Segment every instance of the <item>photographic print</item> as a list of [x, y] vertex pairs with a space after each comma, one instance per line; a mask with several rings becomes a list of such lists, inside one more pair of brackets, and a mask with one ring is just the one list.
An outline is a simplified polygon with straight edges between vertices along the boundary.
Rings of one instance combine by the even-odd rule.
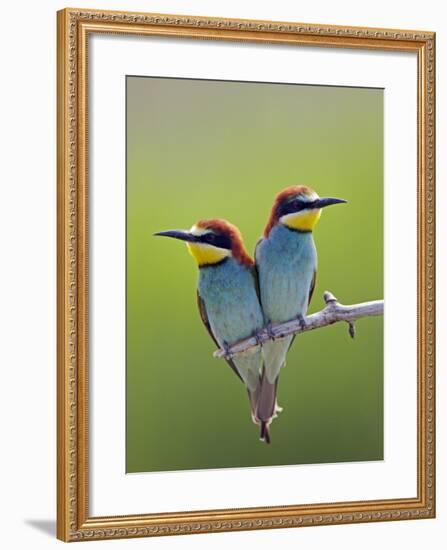
[[57, 67], [58, 277], [57, 537], [63, 541], [94, 540], [435, 518], [435, 32], [69, 8], [58, 11]]
[[[126, 136], [127, 148], [126, 203], [126, 469], [127, 473], [308, 464], [383, 460], [383, 316], [352, 315], [355, 322], [333, 322], [325, 315], [332, 304], [362, 304], [384, 298], [383, 271], [383, 89], [137, 76], [126, 76]], [[235, 353], [232, 347], [242, 341], [243, 350]]]

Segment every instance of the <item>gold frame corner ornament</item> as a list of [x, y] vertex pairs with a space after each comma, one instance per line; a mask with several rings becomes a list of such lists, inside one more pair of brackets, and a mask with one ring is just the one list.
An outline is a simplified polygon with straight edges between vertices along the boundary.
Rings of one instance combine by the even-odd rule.
[[[67, 8], [58, 12], [57, 64], [58, 72], [58, 146], [57, 163], [58, 185], [58, 342], [57, 415], [58, 419], [57, 492], [57, 538], [66, 541], [105, 539], [200, 533], [427, 518], [435, 517], [435, 36], [433, 32], [262, 21], [76, 9]], [[270, 43], [415, 52], [418, 59], [418, 148], [417, 185], [418, 199], [417, 220], [418, 242], [418, 326], [417, 343], [418, 387], [417, 496], [413, 498], [306, 505], [214, 510], [107, 517], [90, 517], [88, 502], [88, 384], [87, 356], [88, 318], [87, 290], [88, 236], [87, 209], [87, 64], [88, 36], [92, 33], [114, 33], [264, 42]]]

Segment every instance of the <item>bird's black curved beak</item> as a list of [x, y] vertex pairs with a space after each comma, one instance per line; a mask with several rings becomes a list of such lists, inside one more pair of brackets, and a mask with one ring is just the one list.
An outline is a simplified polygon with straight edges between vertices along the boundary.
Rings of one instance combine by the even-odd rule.
[[185, 241], [191, 242], [195, 240], [195, 236], [190, 233], [191, 232], [180, 230], [170, 230], [166, 231], [163, 231], [155, 233], [154, 232], [154, 236], [162, 236], [169, 237]]
[[343, 199], [334, 198], [328, 197], [330, 198], [321, 198], [316, 201], [315, 202], [315, 208], [323, 208], [331, 205], [343, 203], [347, 203], [347, 201]]

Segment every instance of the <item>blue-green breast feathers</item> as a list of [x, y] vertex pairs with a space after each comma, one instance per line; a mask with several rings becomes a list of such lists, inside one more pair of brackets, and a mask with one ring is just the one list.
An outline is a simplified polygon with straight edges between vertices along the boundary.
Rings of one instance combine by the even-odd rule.
[[217, 265], [201, 268], [199, 278], [198, 291], [205, 304], [208, 319], [212, 332], [220, 345], [230, 345], [240, 340], [250, 336], [255, 332], [263, 327], [263, 316], [256, 290], [256, 283], [252, 269], [248, 266], [239, 264], [235, 259], [231, 257]]
[[[240, 340], [251, 336], [263, 327], [264, 323], [263, 316], [257, 292], [257, 284], [255, 275], [252, 267], [241, 264], [230, 257], [219, 264], [200, 268], [198, 288], [199, 301], [202, 317], [207, 325], [212, 336], [220, 347], [230, 346]], [[255, 390], [259, 384], [259, 377], [262, 370], [263, 361], [261, 351], [258, 347], [237, 355], [229, 362], [251, 391]]]
[[311, 232], [296, 232], [280, 224], [272, 229], [268, 237], [260, 240], [256, 249], [256, 263], [258, 272], [261, 302], [267, 322], [278, 323], [287, 321], [300, 315], [305, 315], [308, 307], [309, 297], [313, 284], [317, 267], [317, 258], [315, 246]]
[[[259, 280], [260, 298], [266, 322], [274, 324], [288, 321], [306, 314], [315, 279], [317, 264], [316, 250], [311, 232], [298, 232], [290, 229], [279, 223], [271, 229], [267, 237], [260, 240], [256, 248], [256, 262]], [[277, 378], [281, 369], [285, 364], [287, 352], [294, 339], [294, 335], [280, 340], [266, 342], [263, 347], [263, 353], [265, 364], [265, 374], [269, 383], [273, 384]]]

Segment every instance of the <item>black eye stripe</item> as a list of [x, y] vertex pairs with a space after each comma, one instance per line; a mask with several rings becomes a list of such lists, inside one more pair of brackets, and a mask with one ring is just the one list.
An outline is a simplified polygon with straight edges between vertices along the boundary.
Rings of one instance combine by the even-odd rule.
[[198, 239], [201, 242], [215, 246], [220, 248], [229, 249], [229, 251], [232, 247], [232, 245], [230, 237], [226, 235], [221, 235], [213, 233], [206, 233], [206, 234], [199, 236]]
[[292, 213], [311, 208], [316, 204], [316, 201], [305, 201], [298, 199], [293, 200], [281, 205], [279, 209], [279, 217]]

